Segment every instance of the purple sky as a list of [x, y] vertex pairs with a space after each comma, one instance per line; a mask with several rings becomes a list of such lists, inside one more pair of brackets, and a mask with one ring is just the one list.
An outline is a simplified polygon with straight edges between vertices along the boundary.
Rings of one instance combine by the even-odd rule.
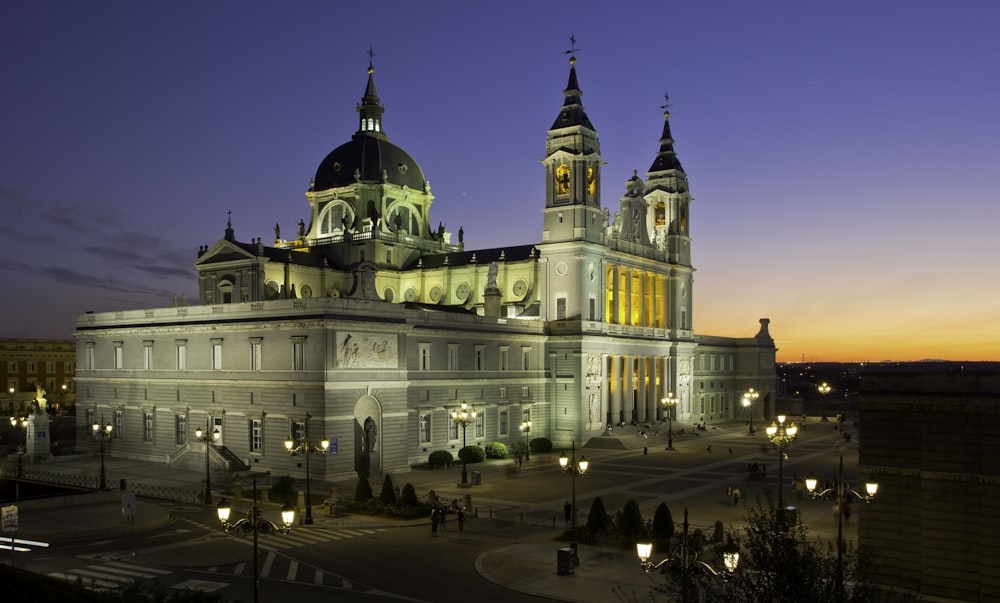
[[431, 219], [464, 231], [467, 249], [540, 241], [545, 136], [563, 101], [570, 34], [577, 39], [578, 75], [588, 113], [599, 133], [604, 161], [602, 203], [614, 211], [633, 170], [644, 176], [658, 148], [664, 91], [669, 91], [676, 148], [691, 183], [696, 332], [713, 335], [752, 336], [761, 317], [769, 317], [781, 360], [1000, 359], [999, 235], [1000, 91], [1000, 3], [990, 1], [704, 2], [495, 2], [369, 2], [297, 1], [58, 2], [10, 0], [0, 8], [0, 62], [3, 85], [0, 140], [0, 337], [69, 338], [78, 313], [169, 305], [173, 291], [196, 299], [195, 251], [222, 238], [230, 208], [237, 239], [272, 238], [275, 221], [290, 233], [309, 210], [303, 193], [323, 156], [353, 135], [371, 45], [387, 135], [418, 161], [436, 196]]

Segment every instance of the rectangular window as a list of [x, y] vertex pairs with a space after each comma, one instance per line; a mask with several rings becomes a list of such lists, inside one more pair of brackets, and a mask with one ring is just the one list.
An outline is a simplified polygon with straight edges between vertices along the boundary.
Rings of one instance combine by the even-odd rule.
[[530, 348], [525, 347], [521, 349], [522, 363], [522, 370], [530, 370]]
[[459, 348], [459, 344], [449, 344], [448, 349], [448, 371], [454, 371], [458, 370]]
[[148, 411], [144, 413], [144, 442], [152, 442], [154, 434], [154, 413]]
[[15, 362], [10, 362], [8, 366], [8, 372], [11, 373], [17, 373], [17, 363]]
[[176, 442], [178, 445], [182, 445], [186, 443], [187, 431], [186, 432], [187, 416], [182, 414], [180, 415], [176, 415]]
[[419, 417], [418, 435], [420, 443], [429, 443], [431, 440], [431, 418], [430, 414], [421, 414]]
[[522, 386], [521, 390], [521, 394], [522, 398], [529, 398], [530, 396], [530, 390], [528, 386]]
[[526, 424], [531, 422], [531, 408], [522, 408], [522, 423]]
[[29, 362], [27, 372], [30, 373], [35, 373], [36, 371], [36, 363], [34, 362]]
[[124, 434], [123, 435], [124, 419], [123, 421], [124, 414], [122, 410], [116, 410], [114, 417], [114, 437], [117, 439], [122, 439]]
[[481, 413], [476, 416], [475, 421], [475, 433], [477, 438], [483, 438], [485, 431], [485, 419], [482, 413]]
[[302, 444], [305, 440], [306, 436], [305, 429], [305, 423], [300, 421], [292, 421], [291, 438], [295, 446]]
[[293, 337], [293, 370], [300, 371], [305, 370], [305, 361], [304, 357], [305, 349], [305, 337]]
[[250, 419], [250, 450], [253, 452], [260, 452], [262, 449], [262, 420], [258, 419]]
[[114, 351], [114, 368], [119, 370], [123, 368], [123, 342], [115, 342]]
[[65, 373], [69, 374], [73, 372], [73, 363], [69, 361], [68, 361], [64, 363], [64, 373]]
[[212, 370], [222, 370], [222, 339], [216, 339], [211, 341], [212, 347]]
[[508, 370], [508, 346], [499, 346], [498, 351], [499, 353], [498, 370], [503, 371]]
[[505, 387], [500, 387], [499, 390], [499, 397], [501, 398], [505, 398], [507, 394], [507, 388]]
[[143, 354], [144, 354], [143, 366], [145, 370], [151, 370], [153, 367], [153, 341], [145, 341], [144, 346]]
[[475, 346], [475, 370], [480, 371], [484, 370], [484, 347], [480, 345]]
[[86, 414], [87, 418], [87, 430], [90, 431], [92, 426], [95, 422], [95, 409], [89, 407]]
[[250, 352], [251, 358], [251, 370], [257, 371], [262, 370], [262, 338], [251, 338], [250, 343], [251, 348]]
[[186, 370], [186, 340], [178, 340], [175, 342], [176, 348], [176, 366], [177, 370]]
[[54, 373], [55, 371], [55, 363], [51, 362], [47, 362], [46, 365], [46, 372], [49, 373]]
[[87, 342], [85, 350], [85, 368], [91, 370], [95, 368], [95, 357], [94, 342]]
[[431, 343], [421, 343], [418, 348], [419, 360], [418, 358], [419, 366], [419, 370], [424, 371], [430, 370], [430, 363]]
[[459, 437], [458, 433], [459, 431], [457, 423], [453, 420], [449, 420], [449, 440], [455, 440]]
[[498, 415], [498, 431], [499, 435], [507, 435], [509, 427], [508, 412], [507, 408], [500, 408]]
[[556, 320], [566, 320], [566, 298], [562, 297], [558, 297], [556, 300]]

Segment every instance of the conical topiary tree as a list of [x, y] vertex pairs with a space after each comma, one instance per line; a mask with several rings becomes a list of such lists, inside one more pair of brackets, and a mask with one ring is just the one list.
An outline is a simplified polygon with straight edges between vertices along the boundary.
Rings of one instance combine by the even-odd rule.
[[362, 473], [359, 477], [355, 493], [355, 500], [358, 502], [367, 502], [373, 498], [373, 494], [367, 475]]
[[394, 504], [396, 500], [396, 497], [391, 477], [387, 472], [384, 478], [379, 498], [382, 503], [388, 505]]
[[595, 497], [592, 502], [589, 514], [587, 518], [586, 527], [591, 536], [596, 539], [600, 531], [604, 530], [607, 526], [608, 520], [608, 515], [601, 497]]
[[414, 487], [408, 482], [403, 488], [401, 492], [400, 501], [404, 506], [415, 507], [419, 505], [419, 502]]
[[633, 542], [641, 535], [644, 528], [644, 523], [638, 503], [635, 499], [631, 499], [626, 502], [621, 515], [621, 521], [619, 527], [620, 532], [625, 536], [628, 541]]
[[669, 546], [671, 542], [675, 528], [671, 514], [665, 502], [661, 502], [655, 510], [652, 526], [652, 533], [650, 536], [657, 546], [658, 550], [669, 550]]

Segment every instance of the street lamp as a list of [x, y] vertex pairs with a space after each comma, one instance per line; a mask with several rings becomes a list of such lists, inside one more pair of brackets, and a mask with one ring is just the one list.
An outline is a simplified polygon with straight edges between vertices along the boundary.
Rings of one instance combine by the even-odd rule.
[[312, 414], [306, 413], [303, 436], [297, 447], [292, 439], [285, 440], [285, 446], [291, 456], [304, 455], [305, 459], [306, 477], [306, 489], [305, 512], [304, 524], [309, 525], [313, 524], [311, 508], [311, 483], [309, 457], [311, 453], [327, 454], [330, 446], [330, 439], [322, 439], [319, 446], [312, 446], [309, 440], [309, 422]]
[[16, 414], [16, 410], [14, 404], [14, 400], [15, 388], [13, 387], [9, 387], [8, 389], [10, 397], [11, 413], [12, 415]]
[[564, 452], [559, 458], [559, 464], [562, 471], [571, 473], [571, 541], [570, 546], [573, 551], [575, 565], [579, 563], [579, 559], [577, 555], [578, 542], [577, 533], [577, 519], [576, 496], [575, 481], [577, 474], [584, 476], [589, 468], [589, 463], [583, 455], [577, 460], [575, 453], [575, 440], [572, 440], [571, 455], [569, 458]]
[[668, 420], [668, 445], [666, 450], [671, 451], [675, 450], [672, 444], [672, 424], [674, 408], [676, 407], [678, 400], [672, 392], [668, 392], [667, 397], [663, 398], [661, 402], [664, 408], [664, 413]]
[[253, 474], [253, 501], [252, 510], [244, 517], [232, 522], [228, 521], [232, 510], [225, 498], [221, 500], [217, 508], [218, 517], [226, 533], [233, 529], [244, 533], [253, 532], [253, 602], [257, 603], [259, 599], [259, 584], [258, 533], [275, 535], [288, 533], [294, 520], [294, 509], [287, 503], [281, 508], [282, 526], [263, 518], [257, 504], [257, 475]]
[[786, 423], [786, 415], [777, 415], [777, 422], [772, 424], [766, 428], [766, 433], [769, 440], [778, 448], [779, 464], [778, 493], [778, 504], [779, 514], [783, 514], [783, 462], [785, 454], [785, 447], [795, 439], [797, 434], [797, 428], [794, 423]]
[[204, 433], [200, 427], [195, 430], [196, 438], [205, 442], [206, 447], [205, 460], [205, 468], [206, 472], [204, 496], [203, 500], [204, 504], [211, 504], [212, 500], [210, 473], [210, 450], [212, 443], [218, 441], [221, 436], [220, 430], [211, 431], [210, 424], [211, 419], [206, 419], [206, 429]]
[[[843, 445], [840, 450], [838, 477], [836, 486], [837, 504], [837, 550], [836, 583], [838, 601], [843, 602], [845, 598], [844, 583], [844, 567], [843, 560], [844, 554], [843, 523], [845, 496], [852, 495], [868, 504], [876, 495], [878, 490], [878, 483], [873, 481], [865, 482], [865, 495], [845, 486], [843, 475]], [[833, 491], [835, 488], [828, 488], [820, 492], [816, 492], [818, 481], [815, 476], [811, 475], [805, 479], [806, 488], [813, 498], [820, 498]]]
[[468, 483], [466, 455], [464, 451], [466, 447], [466, 429], [468, 425], [476, 420], [477, 412], [464, 401], [462, 401], [460, 408], [456, 409], [451, 412], [451, 416], [456, 425], [462, 427], [462, 451], [459, 452], [462, 462], [461, 486], [466, 487]]
[[[91, 426], [93, 435], [100, 439], [100, 446], [101, 464], [99, 482], [99, 489], [104, 490], [108, 489], [106, 478], [105, 461], [104, 455], [105, 445], [105, 441], [110, 439], [111, 433], [113, 429], [113, 425], [109, 422], [103, 425], [95, 421]], [[101, 421], [104, 421], [103, 414]]]
[[705, 569], [715, 576], [720, 576], [726, 579], [736, 570], [739, 562], [740, 553], [738, 545], [730, 537], [725, 545], [719, 549], [723, 559], [724, 571], [720, 571], [708, 563], [697, 559], [697, 552], [689, 556], [688, 543], [688, 510], [686, 507], [684, 511], [683, 533], [679, 556], [676, 551], [666, 558], [658, 562], [650, 561], [653, 547], [652, 542], [636, 542], [636, 551], [643, 571], [647, 573], [653, 572], [664, 566], [677, 568], [687, 573], [694, 569]]
[[759, 392], [755, 391], [754, 388], [750, 388], [743, 396], [742, 400], [742, 404], [746, 410], [746, 413], [748, 417], [748, 435], [753, 435], [754, 431], [752, 421], [752, 405], [759, 397]]
[[531, 427], [531, 421], [523, 421], [520, 426], [521, 431], [525, 436], [526, 451], [525, 452], [525, 460], [530, 460], [530, 448], [529, 435]]
[[[17, 430], [26, 430], [28, 419], [26, 416], [11, 416], [9, 420], [12, 427]], [[16, 478], [23, 478], [23, 459], [24, 451], [23, 449], [19, 444], [17, 452], [17, 463]]]

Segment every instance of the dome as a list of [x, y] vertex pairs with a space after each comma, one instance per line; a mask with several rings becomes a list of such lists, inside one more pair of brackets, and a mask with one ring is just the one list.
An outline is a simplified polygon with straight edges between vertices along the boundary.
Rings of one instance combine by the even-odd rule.
[[313, 189], [318, 191], [351, 185], [356, 182], [355, 172], [359, 173], [361, 182], [382, 182], [384, 170], [386, 182], [420, 191], [424, 190], [424, 176], [420, 168], [411, 156], [399, 147], [380, 137], [373, 136], [363, 133], [353, 135], [352, 140], [338, 147], [329, 153], [318, 167], [314, 181]]

